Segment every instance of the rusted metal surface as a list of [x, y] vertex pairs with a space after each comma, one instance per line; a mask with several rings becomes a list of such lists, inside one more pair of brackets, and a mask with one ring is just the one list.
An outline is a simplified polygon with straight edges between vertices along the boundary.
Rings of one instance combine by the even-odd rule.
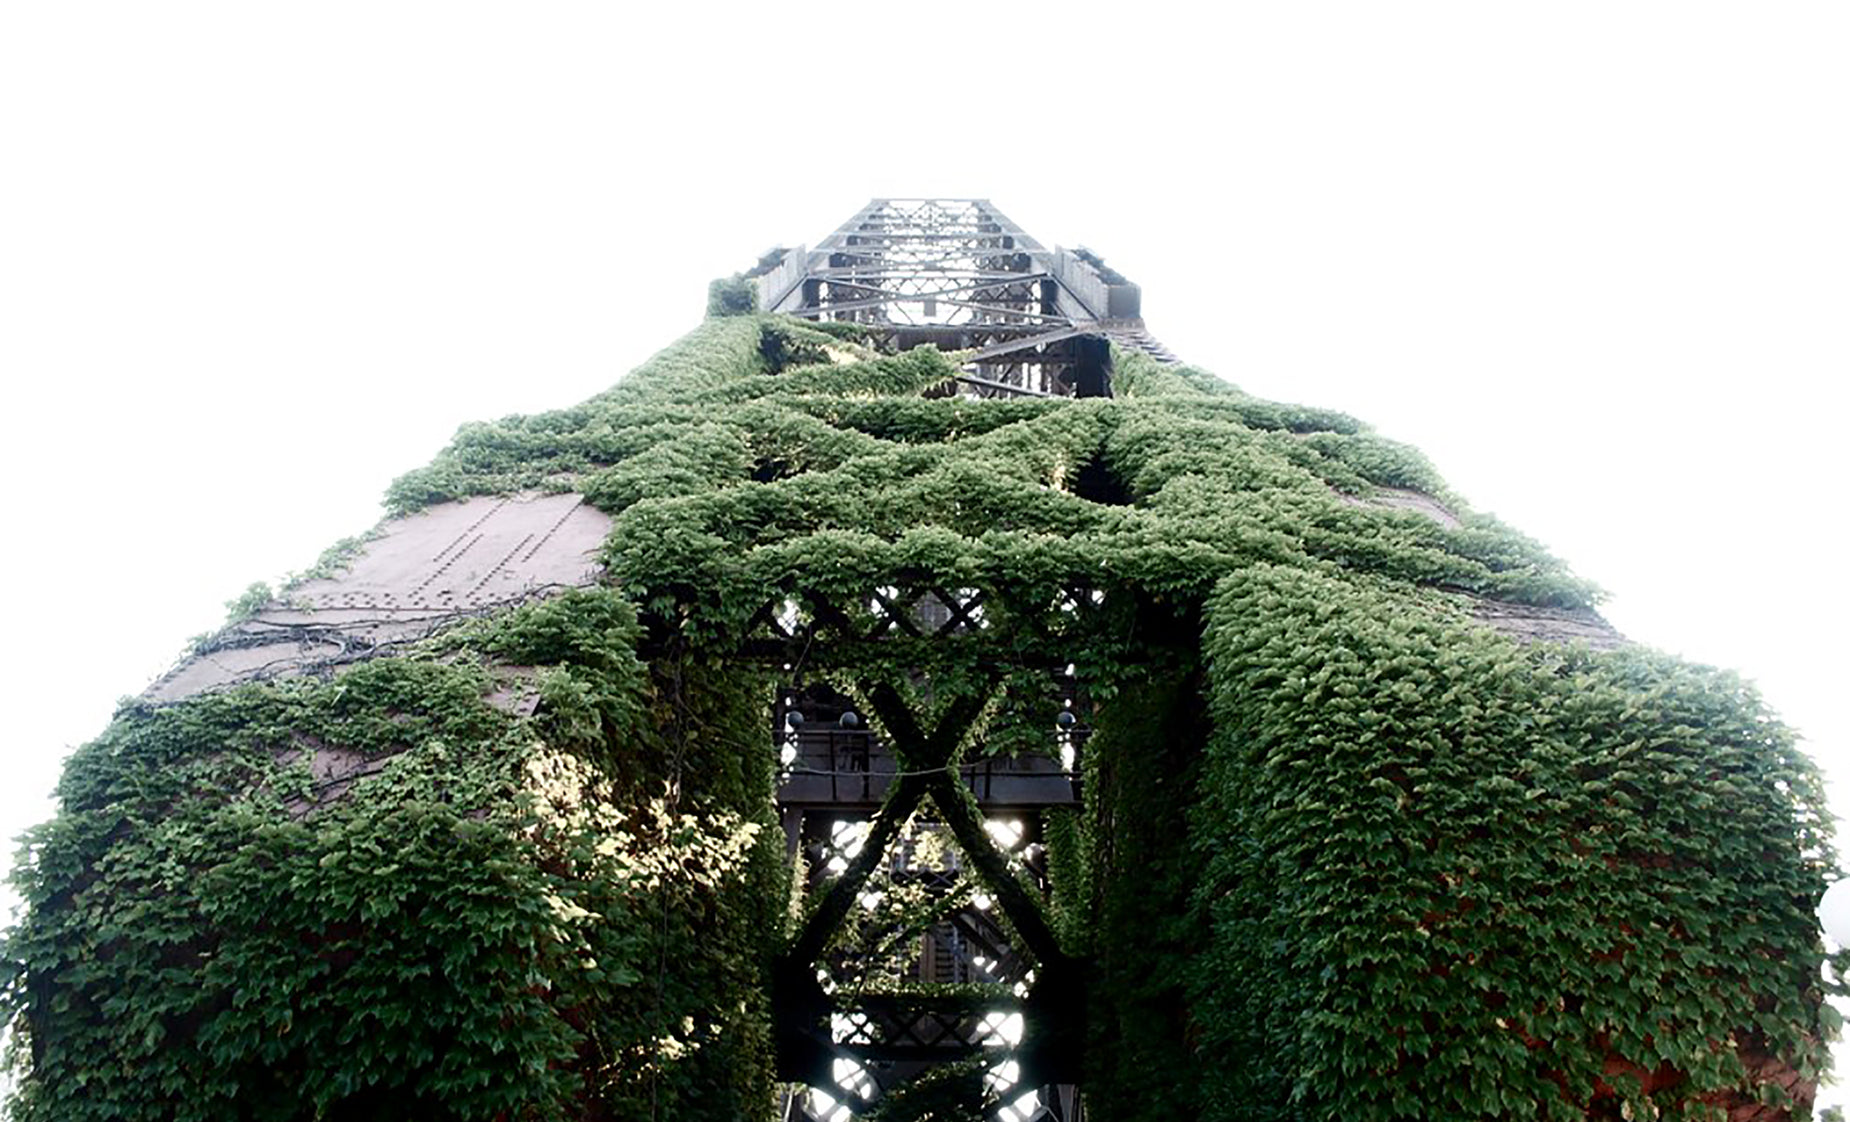
[[1463, 524], [1454, 513], [1433, 497], [1411, 489], [1388, 487], [1378, 487], [1366, 495], [1358, 495], [1336, 492], [1338, 498], [1351, 505], [1367, 508], [1405, 510], [1420, 514], [1447, 528], [1458, 528]]
[[1469, 596], [1469, 608], [1474, 618], [1500, 633], [1522, 642], [1583, 643], [1596, 649], [1608, 650], [1628, 645], [1626, 637], [1592, 609], [1555, 608], [1515, 603]]
[[316, 672], [383, 653], [425, 637], [454, 621], [567, 589], [595, 584], [602, 569], [595, 556], [609, 532], [611, 520], [574, 494], [479, 497], [440, 505], [386, 522], [340, 573], [297, 584], [250, 618], [225, 628], [158, 680], [143, 695], [152, 702], [170, 702], [204, 691], [269, 677]]
[[298, 734], [295, 746], [278, 755], [278, 765], [285, 767], [306, 763], [312, 783], [307, 789], [290, 794], [284, 800], [284, 808], [295, 820], [307, 817], [319, 808], [339, 800], [358, 782], [383, 770], [393, 753], [372, 755], [349, 748], [327, 744], [317, 739]]
[[1455, 514], [1436, 499], [1421, 492], [1404, 488], [1382, 487], [1361, 501], [1366, 505], [1408, 510], [1425, 515], [1441, 525], [1450, 528], [1459, 528], [1462, 524]]
[[[1500, 633], [1522, 642], [1584, 643], [1597, 649], [1612, 649], [1627, 645], [1627, 638], [1593, 609], [1567, 609], [1516, 603], [1473, 595], [1462, 595], [1463, 604], [1474, 619]], [[1345, 503], [1364, 508], [1402, 510], [1420, 514], [1451, 530], [1464, 525], [1451, 510], [1433, 497], [1412, 489], [1381, 487], [1366, 495], [1337, 494]]]

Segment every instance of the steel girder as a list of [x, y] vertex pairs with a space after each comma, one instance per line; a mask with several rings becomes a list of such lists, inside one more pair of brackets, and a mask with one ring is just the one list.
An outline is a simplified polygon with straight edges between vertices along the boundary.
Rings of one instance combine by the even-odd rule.
[[[1010, 807], [1004, 819], [988, 818], [984, 801], [964, 793], [960, 748], [969, 726], [989, 701], [987, 695], [955, 699], [928, 725], [893, 685], [873, 684], [863, 690], [892, 745], [879, 745], [869, 736], [847, 750], [909, 764], [893, 774], [877, 805], [860, 792], [840, 801], [780, 798], [798, 867], [805, 872], [805, 918], [773, 968], [773, 1003], [780, 1075], [805, 1085], [786, 1094], [784, 1116], [790, 1122], [848, 1122], [869, 1113], [885, 1118], [944, 1117], [943, 1109], [988, 1122], [1080, 1122], [1083, 1110], [1077, 1097], [1087, 964], [1064, 951], [1045, 911], [1049, 882], [1039, 835], [1039, 800]], [[778, 723], [787, 743], [786, 766], [798, 771], [817, 746], [818, 726], [846, 702], [793, 696], [779, 701]], [[844, 944], [841, 937], [864, 907], [871, 913], [887, 893], [907, 896], [920, 914], [883, 919]], [[909, 980], [896, 988], [858, 990], [854, 984], [882, 971], [881, 963], [899, 964]], [[1044, 805], [1061, 805], [1071, 798], [1062, 788]]]
[[879, 199], [873, 201], [815, 247], [772, 251], [748, 275], [757, 282], [760, 308], [810, 319], [855, 323], [893, 350], [928, 344], [966, 353], [960, 382], [969, 396], [1109, 396], [1109, 339], [1170, 363], [1175, 357], [1149, 335], [1141, 318], [1140, 289], [1088, 251], [1044, 247], [985, 199]]

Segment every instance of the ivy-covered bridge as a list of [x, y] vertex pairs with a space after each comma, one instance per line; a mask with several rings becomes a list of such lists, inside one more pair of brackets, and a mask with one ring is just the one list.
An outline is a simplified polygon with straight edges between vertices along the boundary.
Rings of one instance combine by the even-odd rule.
[[948, 1120], [1798, 1119], [1806, 1114], [1828, 1035], [1812, 909], [1832, 861], [1817, 775], [1739, 679], [1629, 645], [1596, 615], [1594, 590], [1521, 535], [1464, 507], [1418, 455], [1340, 414], [1261, 401], [1175, 360], [1143, 327], [1138, 289], [1089, 251], [1047, 250], [982, 200], [876, 200], [815, 249], [777, 250], [712, 289], [708, 321], [601, 395], [563, 411], [464, 427], [437, 460], [391, 485], [385, 522], [208, 638], [75, 755], [18, 876], [29, 908], [5, 940], [21, 1120]]

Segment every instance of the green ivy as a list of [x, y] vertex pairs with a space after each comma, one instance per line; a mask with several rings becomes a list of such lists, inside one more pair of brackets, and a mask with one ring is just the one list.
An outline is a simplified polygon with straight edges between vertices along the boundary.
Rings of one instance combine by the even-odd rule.
[[1757, 1093], [1730, 1039], [1779, 1056], [1814, 1078], [1824, 1060], [1819, 1022], [1821, 953], [1811, 912], [1830, 862], [1817, 773], [1739, 679], [1635, 649], [1520, 648], [1402, 591], [1371, 582], [1267, 565], [1226, 579], [1210, 601], [1207, 634], [1214, 726], [1192, 825], [1202, 871], [1193, 898], [1209, 939], [1194, 981], [1199, 1055], [1247, 1054], [1263, 1063], [1202, 1066], [1216, 1118], [1376, 1118], [1599, 1118], [1623, 1105], [1631, 1117], [1706, 1117], [1716, 1095]]
[[[682, 1118], [735, 1118], [769, 1103], [762, 1002], [746, 1000], [769, 950], [762, 898], [782, 875], [766, 812], [769, 761], [720, 782], [707, 762], [668, 805], [682, 738], [710, 736], [717, 725], [673, 729], [650, 704], [673, 686], [635, 659], [635, 612], [610, 591], [581, 591], [446, 636], [424, 656], [366, 662], [331, 681], [276, 681], [160, 708], [134, 706], [71, 760], [58, 793], [64, 812], [29, 836], [16, 882], [30, 909], [6, 944], [19, 975], [6, 995], [29, 1074], [12, 1109], [20, 1120], [639, 1117], [650, 1102]], [[511, 681], [501, 665], [543, 668], [542, 703], [532, 718], [516, 718], [482, 700]]]
[[751, 279], [736, 274], [730, 277], [715, 279], [709, 286], [706, 314], [709, 318], [748, 315], [758, 310], [758, 297], [755, 283]]
[[[1470, 617], [1471, 601], [1586, 610], [1599, 595], [1531, 540], [1465, 507], [1418, 454], [1339, 414], [1255, 399], [1201, 371], [1116, 351], [1112, 399], [972, 401], [952, 394], [960, 355], [882, 352], [860, 328], [756, 314], [739, 280], [715, 282], [709, 320], [604, 393], [567, 410], [464, 426], [436, 460], [391, 484], [389, 511], [529, 489], [578, 492], [612, 516], [605, 583], [452, 628], [416, 648], [323, 678], [272, 681], [158, 707], [131, 704], [67, 765], [57, 817], [29, 835], [16, 882], [29, 907], [6, 941], [20, 1119], [767, 1119], [774, 1103], [766, 972], [792, 924], [768, 719], [774, 689], [801, 675], [854, 690], [889, 686], [922, 713], [985, 697], [969, 734], [976, 755], [1048, 749], [1058, 673], [1072, 663], [1087, 721], [1084, 810], [1047, 820], [1054, 931], [1091, 966], [1087, 1097], [1094, 1118], [1336, 1121], [1688, 1117], [1774, 1094], [1778, 1069], [1815, 1077], [1826, 1038], [1812, 910], [1833, 862], [1817, 775], [1751, 693], [1731, 677], [1639, 650], [1522, 645]], [[948, 642], [887, 626], [876, 593], [905, 607], [924, 594], [982, 598], [967, 634]], [[781, 663], [739, 656], [783, 604], [838, 631]], [[947, 1072], [893, 1112], [968, 1099], [971, 1072]], [[1430, 495], [1457, 524], [1377, 501], [1385, 488]]]

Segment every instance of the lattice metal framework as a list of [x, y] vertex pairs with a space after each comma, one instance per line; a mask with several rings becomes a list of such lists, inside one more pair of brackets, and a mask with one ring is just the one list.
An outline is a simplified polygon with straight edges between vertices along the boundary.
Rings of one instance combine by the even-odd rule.
[[851, 698], [820, 682], [790, 685], [777, 700], [771, 730], [785, 768], [778, 801], [794, 866], [802, 871], [806, 919], [780, 960], [774, 987], [781, 1075], [799, 1086], [785, 1098], [785, 1122], [845, 1122], [859, 1118], [959, 1117], [1004, 1122], [1081, 1122], [1078, 1088], [1085, 966], [1062, 949], [1046, 909], [1052, 893], [1041, 835], [1047, 810], [1078, 805], [1088, 705], [1061, 648], [1086, 642], [1101, 620], [1102, 596], [1081, 588], [1024, 604], [991, 589], [890, 586], [850, 601], [808, 590], [759, 612], [744, 651], [800, 675], [802, 664], [835, 667], [831, 677], [857, 678], [853, 668], [867, 653], [916, 651], [923, 663], [954, 648], [977, 659], [1050, 676], [1045, 744], [1039, 750], [992, 758], [975, 753], [968, 732], [988, 703], [988, 696], [953, 698], [929, 717], [878, 677], [857, 687], [873, 713], [856, 713]]
[[1146, 351], [1164, 362], [1175, 358], [1144, 329], [1139, 288], [1087, 250], [1047, 249], [984, 199], [876, 199], [814, 249], [773, 250], [749, 275], [757, 279], [760, 308], [814, 319], [852, 322], [868, 328], [898, 351], [926, 343], [970, 353], [961, 381], [971, 396], [1109, 396], [1109, 340]]
[[[792, 862], [801, 872], [805, 919], [778, 960], [773, 987], [780, 1075], [793, 1084], [783, 1106], [786, 1122], [966, 1118], [1005, 1122], [1082, 1122], [1080, 1081], [1088, 965], [1063, 947], [1053, 924], [1042, 830], [1049, 812], [1078, 807], [1088, 708], [1071, 657], [1098, 641], [1122, 641], [1128, 616], [1114, 593], [1075, 581], [1009, 589], [942, 586], [895, 572], [889, 584], [853, 591], [800, 584], [766, 603], [749, 623], [740, 654], [783, 669], [789, 683], [776, 702], [771, 733], [784, 762], [778, 802]], [[961, 392], [972, 397], [1109, 396], [1113, 342], [1175, 361], [1142, 327], [1139, 289], [1087, 250], [1048, 249], [981, 199], [876, 199], [814, 249], [774, 250], [750, 272], [763, 310], [857, 325], [876, 346], [894, 353], [927, 344], [962, 354]], [[934, 668], [952, 664], [1048, 682], [1045, 744], [1034, 750], [990, 755], [973, 733], [994, 696], [949, 691], [942, 703], [927, 703]], [[895, 687], [891, 667], [909, 665], [909, 691]], [[872, 709], [862, 714], [839, 686]]]
[[[1002, 762], [963, 763], [954, 745], [980, 705], [953, 709], [926, 731], [891, 689], [869, 691], [904, 751], [868, 732], [843, 696], [814, 686], [781, 698], [775, 716], [786, 771], [780, 802], [794, 862], [803, 873], [808, 918], [779, 964], [776, 990], [781, 1074], [804, 1085], [785, 1097], [785, 1122], [847, 1122], [871, 1112], [882, 1118], [955, 1117], [1004, 1122], [1080, 1122], [1077, 1027], [1083, 1022], [1082, 966], [1062, 951], [1043, 910], [1051, 891], [1041, 833], [1043, 810], [1076, 802], [1078, 756], [1086, 731], [1075, 718], [1050, 728], [1049, 753]], [[955, 791], [961, 783], [975, 796], [975, 808]], [[997, 787], [995, 770], [1010, 772]]]

